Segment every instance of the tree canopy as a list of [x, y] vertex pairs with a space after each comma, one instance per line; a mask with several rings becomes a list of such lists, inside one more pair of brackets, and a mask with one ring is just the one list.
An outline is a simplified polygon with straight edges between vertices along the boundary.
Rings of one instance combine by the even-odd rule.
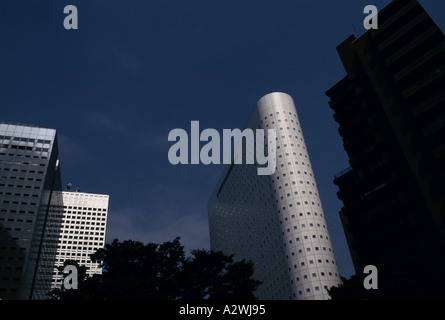
[[50, 291], [50, 299], [90, 300], [168, 300], [191, 299], [255, 299], [254, 292], [261, 282], [253, 279], [253, 263], [245, 260], [235, 261], [233, 255], [227, 255], [223, 253], [205, 250], [193, 250], [190, 257], [186, 257], [179, 236], [172, 241], [168, 241], [161, 244], [151, 243], [144, 244], [138, 241], [128, 240], [121, 242], [116, 239], [90, 256], [91, 260], [102, 263], [104, 273], [85, 278], [84, 273], [79, 272], [78, 289], [69, 289], [61, 288]]

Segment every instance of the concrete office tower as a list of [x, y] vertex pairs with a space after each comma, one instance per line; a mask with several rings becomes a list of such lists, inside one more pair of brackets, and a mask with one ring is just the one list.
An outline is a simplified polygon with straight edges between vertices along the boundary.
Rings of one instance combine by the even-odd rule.
[[339, 274], [311, 164], [300, 124], [292, 98], [284, 93], [275, 92], [260, 98], [248, 122], [247, 128], [256, 129], [276, 129], [276, 172], [271, 175], [257, 175], [257, 165], [232, 164], [225, 169], [208, 204], [211, 249], [235, 255], [235, 259], [245, 259], [253, 261], [255, 270], [254, 278], [263, 282], [254, 294], [260, 299], [329, 299], [327, 289], [340, 283]]
[[[88, 276], [102, 273], [102, 268], [99, 263], [94, 263], [90, 260], [89, 255], [104, 247], [105, 241], [106, 226], [108, 211], [109, 196], [101, 194], [93, 194], [74, 191], [63, 191], [63, 198], [64, 206], [63, 221], [57, 250], [57, 254], [55, 267], [63, 266], [65, 260], [73, 260], [86, 267]], [[60, 288], [63, 278], [62, 274], [56, 269], [54, 269], [53, 288]]]
[[47, 298], [46, 293], [50, 290], [54, 263], [63, 210], [60, 171], [58, 163], [58, 151], [56, 131], [52, 129], [40, 128], [32, 126], [0, 123], [0, 277], [0, 299], [38, 299]]

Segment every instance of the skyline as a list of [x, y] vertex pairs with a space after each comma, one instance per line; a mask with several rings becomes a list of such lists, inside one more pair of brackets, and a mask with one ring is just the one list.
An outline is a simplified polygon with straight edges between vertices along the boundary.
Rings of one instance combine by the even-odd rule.
[[[348, 167], [347, 157], [324, 92], [345, 75], [335, 47], [351, 34], [366, 32], [363, 26], [365, 1], [308, 2], [273, 1], [239, 2], [231, 1], [207, 3], [203, 1], [135, 2], [130, 5], [114, 1], [72, 1], [79, 11], [79, 30], [63, 29], [63, 4], [53, 1], [29, 4], [3, 0], [0, 5], [2, 41], [0, 82], [2, 86], [0, 101], [2, 109], [1, 121], [31, 124], [56, 129], [58, 133], [63, 187], [70, 182], [83, 192], [110, 194], [107, 242], [114, 238], [139, 240], [145, 242], [162, 242], [180, 236], [187, 249], [209, 248], [207, 203], [225, 165], [202, 165], [172, 166], [168, 160], [168, 150], [172, 144], [167, 139], [169, 131], [175, 128], [188, 128], [192, 120], [199, 120], [203, 128], [214, 128], [221, 132], [223, 128], [243, 128], [256, 103], [262, 96], [275, 91], [286, 92], [294, 98], [305, 136], [341, 275], [347, 277], [354, 274], [338, 213], [342, 204], [336, 197], [337, 188], [333, 183], [334, 175]], [[441, 15], [445, 7], [443, 1], [419, 1], [443, 31], [445, 20]], [[373, 1], [379, 10], [390, 1]]]

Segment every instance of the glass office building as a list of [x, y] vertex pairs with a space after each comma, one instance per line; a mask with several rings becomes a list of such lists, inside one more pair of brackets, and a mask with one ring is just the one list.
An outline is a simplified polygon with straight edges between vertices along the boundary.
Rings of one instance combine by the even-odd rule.
[[330, 299], [327, 289], [340, 283], [340, 278], [314, 175], [293, 99], [288, 94], [276, 92], [267, 95], [259, 100], [247, 124], [247, 128], [256, 129], [276, 129], [276, 150], [267, 150], [276, 153], [276, 171], [270, 175], [257, 175], [257, 165], [241, 164], [228, 165], [222, 175], [208, 204], [211, 249], [217, 251], [221, 250], [227, 254], [234, 254], [235, 259], [246, 259], [254, 262], [254, 278], [263, 282], [254, 294], [260, 299]]
[[63, 210], [60, 168], [58, 161], [58, 151], [56, 130], [18, 124], [0, 123], [0, 295], [0, 299], [44, 299], [51, 288], [51, 283], [59, 233], [61, 225]]

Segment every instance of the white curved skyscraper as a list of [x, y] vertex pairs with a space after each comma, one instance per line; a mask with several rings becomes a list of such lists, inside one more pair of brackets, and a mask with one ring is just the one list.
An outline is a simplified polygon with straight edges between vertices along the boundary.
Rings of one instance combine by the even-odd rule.
[[233, 164], [226, 167], [208, 204], [211, 249], [235, 255], [235, 260], [245, 259], [254, 261], [255, 272], [254, 278], [263, 282], [254, 294], [260, 299], [329, 299], [327, 289], [340, 283], [340, 278], [317, 187], [293, 99], [285, 93], [275, 92], [262, 97], [258, 102], [246, 126], [252, 129], [276, 129], [276, 171], [271, 175], [257, 175], [257, 165]]

